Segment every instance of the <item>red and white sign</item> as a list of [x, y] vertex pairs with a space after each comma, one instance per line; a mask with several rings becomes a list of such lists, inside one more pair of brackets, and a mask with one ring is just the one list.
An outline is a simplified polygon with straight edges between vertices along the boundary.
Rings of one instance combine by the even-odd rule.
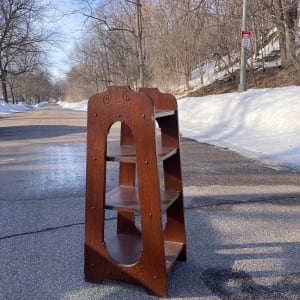
[[241, 41], [243, 49], [244, 48], [251, 48], [251, 32], [249, 31], [242, 31], [242, 37]]

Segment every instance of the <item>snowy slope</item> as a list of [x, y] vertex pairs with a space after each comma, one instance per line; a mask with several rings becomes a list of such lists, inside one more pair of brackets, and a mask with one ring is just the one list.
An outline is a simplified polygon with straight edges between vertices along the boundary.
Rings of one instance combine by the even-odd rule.
[[253, 89], [243, 93], [234, 93], [219, 95], [213, 95], [204, 97], [186, 98], [178, 101], [179, 107], [180, 130], [183, 135], [199, 141], [233, 149], [249, 157], [257, 159], [274, 166], [284, 165], [300, 169], [300, 86], [291, 86], [289, 87], [266, 89]]

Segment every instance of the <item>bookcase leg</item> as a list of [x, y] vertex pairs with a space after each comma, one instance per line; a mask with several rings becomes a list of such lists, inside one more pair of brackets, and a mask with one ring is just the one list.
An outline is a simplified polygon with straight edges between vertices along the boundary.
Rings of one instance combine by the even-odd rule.
[[140, 232], [135, 225], [135, 219], [134, 214], [130, 212], [120, 211], [118, 212], [117, 227], [117, 233], [120, 234], [134, 234], [138, 235], [142, 234]]
[[105, 277], [104, 277], [103, 273], [99, 267], [98, 268], [99, 255], [87, 245], [86, 244], [84, 249], [85, 255], [85, 260], [84, 267], [85, 281], [91, 282], [94, 283], [102, 283]]
[[[135, 218], [132, 212], [118, 211], [117, 232], [119, 234], [133, 234], [140, 235], [140, 231], [136, 228], [135, 223]], [[130, 186], [135, 187], [135, 174], [136, 168], [135, 164], [131, 163], [122, 163], [121, 161], [119, 169], [119, 186]], [[134, 138], [130, 129], [123, 121], [121, 124], [121, 132], [120, 141], [121, 145], [134, 145]]]

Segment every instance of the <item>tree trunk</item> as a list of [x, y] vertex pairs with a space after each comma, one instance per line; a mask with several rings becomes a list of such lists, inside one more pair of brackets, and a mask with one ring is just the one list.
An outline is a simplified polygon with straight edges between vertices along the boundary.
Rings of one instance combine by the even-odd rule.
[[204, 85], [204, 74], [203, 65], [204, 65], [200, 59], [199, 67], [198, 67], [199, 69], [199, 73], [200, 81], [202, 88]]
[[5, 78], [1, 78], [2, 85], [2, 89], [3, 99], [6, 100], [4, 101], [8, 103], [8, 98], [7, 87]]
[[190, 78], [190, 73], [186, 73], [184, 74], [185, 80], [186, 89], [189, 90], [190, 88], [190, 82], [189, 84]]
[[296, 46], [295, 41], [297, 22], [297, 0], [291, 0], [293, 1], [285, 0], [275, 0], [274, 3], [275, 15], [276, 19], [275, 21], [277, 26], [279, 37], [281, 64], [282, 67], [285, 68], [295, 64], [296, 62]]
[[141, 5], [140, 0], [136, 0], [136, 16], [137, 44], [138, 60], [139, 80], [139, 87], [144, 87], [144, 61], [142, 45], [142, 24], [141, 9]]
[[10, 91], [13, 105], [14, 104], [16, 104], [17, 103], [13, 92], [13, 87], [14, 86], [10, 85]]

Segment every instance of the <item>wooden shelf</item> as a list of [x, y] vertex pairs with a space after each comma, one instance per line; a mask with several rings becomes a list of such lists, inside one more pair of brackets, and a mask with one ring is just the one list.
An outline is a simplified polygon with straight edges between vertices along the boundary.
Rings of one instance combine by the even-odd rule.
[[[85, 280], [93, 282], [101, 282], [105, 279], [119, 280], [144, 286], [150, 294], [166, 298], [168, 293], [167, 280], [167, 274], [177, 260], [186, 260], [186, 245], [182, 178], [181, 171], [177, 100], [173, 95], [161, 93], [156, 88], [144, 88], [136, 92], [125, 86], [109, 86], [105, 92], [96, 94], [90, 97], [88, 103], [86, 184], [85, 223], [85, 239], [84, 264]], [[115, 234], [110, 241], [105, 240], [105, 209], [117, 210]], [[107, 172], [110, 161], [115, 162], [119, 165], [117, 187], [107, 193]], [[108, 137], [111, 127], [118, 123], [119, 134], [112, 130], [115, 141], [108, 141]], [[135, 214], [140, 214], [137, 221]], [[168, 189], [161, 189], [161, 185]]]
[[[114, 238], [107, 243], [106, 246], [109, 256], [117, 263], [123, 265], [131, 265], [136, 263], [140, 258], [143, 246], [142, 245], [142, 240], [141, 236], [137, 235], [121, 234], [117, 234]], [[166, 241], [164, 242], [165, 256], [165, 261], [167, 273], [172, 267], [172, 266], [176, 261], [183, 248], [184, 244], [175, 242]]]
[[155, 109], [155, 118], [159, 118], [173, 115], [175, 114], [175, 110], [167, 110], [159, 109]]
[[[136, 163], [136, 154], [135, 147], [133, 146], [120, 146], [118, 141], [114, 141], [113, 142], [109, 142], [107, 146], [107, 153], [106, 160], [109, 161], [125, 162], [130, 163]], [[158, 146], [157, 152], [158, 156], [158, 159], [163, 160], [168, 158], [173, 155], [177, 152], [177, 148], [168, 147], [164, 147]]]
[[135, 263], [139, 260], [141, 254], [142, 248], [142, 240], [140, 236], [136, 235], [121, 234], [117, 234], [115, 237], [106, 244], [106, 248], [109, 255], [116, 263], [121, 264], [127, 265], [131, 265]]
[[[139, 212], [140, 210], [139, 202], [138, 197], [138, 191], [136, 187], [119, 186], [106, 194], [106, 200], [105, 207], [106, 209], [119, 210], [134, 212]], [[179, 192], [170, 190], [161, 190], [161, 208], [162, 212], [165, 212], [178, 198], [180, 194]]]
[[182, 250], [184, 245], [183, 243], [173, 242], [169, 241], [165, 241], [164, 244], [165, 250], [166, 268], [167, 272], [169, 272], [176, 261]]

